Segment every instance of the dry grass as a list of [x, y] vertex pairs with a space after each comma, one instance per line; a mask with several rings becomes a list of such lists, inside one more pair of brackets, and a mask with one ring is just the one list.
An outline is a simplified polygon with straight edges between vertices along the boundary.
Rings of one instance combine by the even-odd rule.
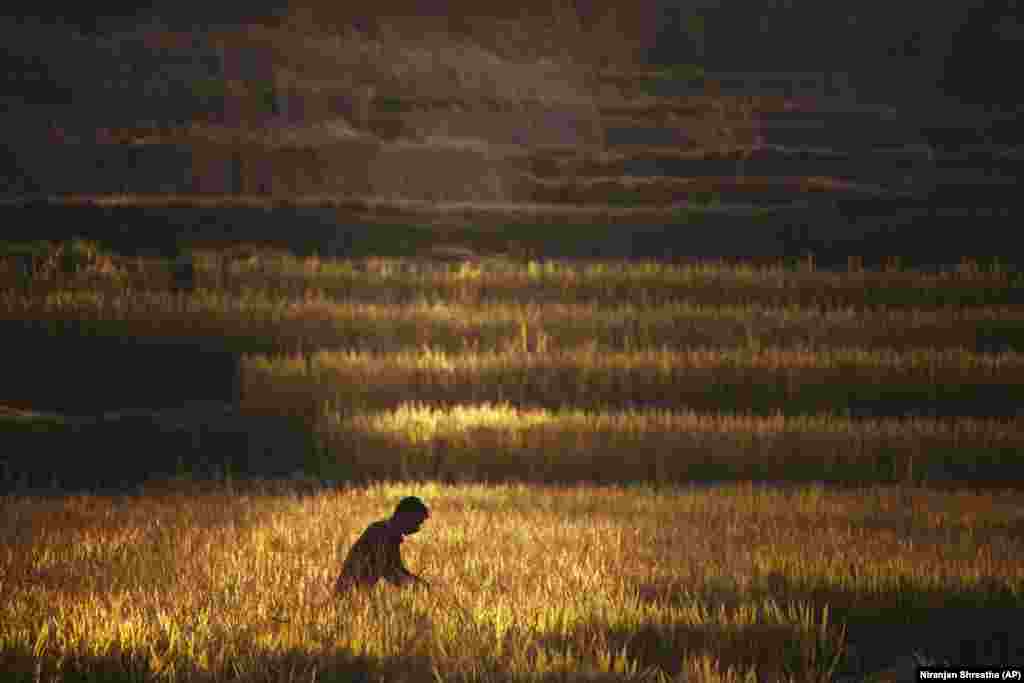
[[[852, 393], [901, 390], [936, 396], [953, 386], [1020, 385], [1020, 354], [977, 354], [958, 347], [977, 325], [1017, 319], [1006, 307], [874, 308], [865, 292], [903, 282], [938, 298], [1013, 287], [1004, 274], [825, 273], [715, 266], [684, 268], [645, 264], [427, 264], [409, 261], [339, 263], [268, 253], [239, 256], [227, 271], [234, 285], [217, 288], [215, 260], [200, 259], [201, 289], [190, 295], [135, 289], [146, 273], [66, 275], [3, 297], [7, 319], [85, 319], [151, 336], [233, 337], [243, 343], [342, 342], [350, 351], [245, 359], [243, 411], [307, 414], [317, 431], [319, 475], [349, 482], [403, 478], [405, 483], [352, 487], [299, 500], [240, 483], [234, 494], [151, 486], [138, 498], [3, 499], [4, 541], [0, 562], [0, 667], [26, 680], [376, 680], [539, 681], [572, 680], [828, 681], [837, 670], [853, 667], [843, 629], [901, 622], [914, 614], [956, 626], [962, 611], [1021, 604], [1020, 500], [1010, 493], [943, 493], [912, 488], [921, 483], [952, 486], [949, 476], [1016, 473], [1022, 444], [1019, 420], [856, 420], [835, 416]], [[407, 492], [423, 496], [435, 513], [425, 532], [407, 544], [407, 563], [435, 582], [431, 593], [382, 590], [350, 604], [322, 604], [342, 551], [364, 527]], [[789, 487], [670, 488], [693, 479], [785, 479]], [[929, 331], [951, 348], [889, 347], [883, 342]], [[827, 490], [813, 481], [904, 482], [900, 489]], [[837, 308], [833, 291], [858, 300], [861, 308]], [[760, 296], [780, 305], [721, 303]], [[654, 401], [672, 409], [613, 408]], [[770, 414], [734, 414], [745, 402]], [[465, 480], [521, 480], [496, 487]], [[647, 482], [639, 486], [599, 486], [601, 482]]]
[[[925, 491], [914, 486], [981, 469], [998, 477], [1020, 470], [1021, 420], [851, 419], [838, 415], [850, 400], [896, 391], [936, 401], [962, 391], [1023, 384], [1021, 355], [971, 353], [979, 325], [1020, 326], [1019, 283], [1006, 273], [816, 272], [751, 267], [533, 263], [484, 258], [454, 265], [403, 259], [345, 262], [262, 254], [229, 262], [199, 253], [197, 292], [171, 295], [165, 264], [86, 256], [81, 273], [52, 271], [34, 279], [1, 269], [0, 318], [18, 321], [81, 320], [136, 336], [211, 339], [248, 351], [341, 348], [290, 357], [247, 356], [243, 411], [306, 414], [318, 437], [321, 473], [344, 481], [379, 480], [299, 499], [228, 479], [225, 490], [152, 485], [139, 497], [0, 497], [0, 668], [10, 680], [315, 681], [828, 681], [849, 662], [846, 629], [920, 620], [945, 629], [958, 626], [956, 610], [1022, 606], [1024, 508], [1017, 494]], [[351, 213], [486, 222], [493, 237], [518, 220], [533, 230], [586, 241], [596, 220], [625, 224], [652, 215], [686, 230], [677, 205], [639, 210], [508, 202], [523, 160], [496, 142], [504, 135], [523, 148], [551, 142], [508, 127], [508, 114], [576, 146], [595, 144], [614, 115], [637, 121], [683, 115], [708, 119], [697, 131], [707, 149], [723, 154], [756, 147], [755, 108], [780, 104], [702, 96], [672, 107], [655, 98], [626, 99], [639, 37], [634, 5], [584, 18], [569, 4], [531, 1], [521, 16], [492, 20], [441, 20], [436, 32], [396, 0], [375, 4], [383, 19], [361, 24], [343, 2], [296, 9], [282, 28], [254, 27], [202, 37], [233, 57], [248, 50], [271, 56], [270, 85], [312, 107], [301, 126], [193, 124], [188, 130], [104, 131], [105, 141], [278, 148], [370, 141], [353, 164], [375, 197], [207, 198], [213, 205], [311, 205]], [[406, 544], [406, 562], [434, 583], [429, 593], [383, 589], [345, 604], [324, 601], [343, 549], [406, 494], [422, 495], [434, 513], [424, 532]], [[907, 486], [839, 491], [815, 485], [672, 488], [694, 478], [903, 482]], [[424, 170], [444, 151], [450, 172], [483, 176], [469, 191], [433, 186]], [[241, 112], [262, 106], [268, 83], [221, 83]], [[608, 179], [551, 188], [558, 198], [606, 200]], [[193, 197], [111, 197], [98, 204], [202, 204]], [[159, 44], [195, 39], [146, 27], [134, 36]], [[340, 97], [345, 115], [319, 121], [315, 107]], [[463, 481], [493, 478], [549, 482], [493, 485]], [[325, 36], [323, 26], [353, 26], [360, 30]], [[679, 193], [679, 185], [651, 188], [651, 196]], [[395, 172], [415, 164], [422, 181]], [[605, 479], [646, 483], [601, 487]]]
[[[133, 335], [177, 337], [205, 336], [245, 350], [306, 348], [393, 351], [425, 346], [451, 353], [462, 351], [493, 352], [526, 348], [550, 351], [569, 351], [591, 346], [602, 351], [698, 348], [790, 348], [823, 349], [842, 345], [869, 350], [911, 351], [926, 347], [941, 349], [973, 348], [981, 324], [1009, 329], [1024, 325], [1020, 311], [1009, 307], [856, 310], [781, 306], [703, 304], [699, 285], [690, 301], [683, 299], [644, 306], [598, 295], [588, 303], [534, 303], [510, 290], [486, 294], [489, 301], [475, 301], [452, 288], [453, 299], [466, 298], [470, 301], [428, 300], [425, 287], [421, 294], [384, 283], [375, 289], [369, 279], [311, 281], [304, 292], [302, 280], [263, 281], [261, 288], [249, 288], [247, 282], [261, 283], [255, 274], [243, 274], [235, 280], [236, 293], [210, 288], [184, 298], [166, 291], [127, 289], [123, 283], [71, 286], [26, 298], [12, 289], [0, 299], [0, 319], [72, 319], [92, 321], [97, 331], [115, 325]], [[664, 295], [654, 288], [637, 293], [655, 300]], [[153, 278], [139, 284], [155, 287]], [[717, 298], [717, 289], [704, 289]]]
[[[1024, 512], [1017, 500], [991, 495], [946, 495], [888, 488], [842, 494], [817, 488], [772, 491], [744, 486], [701, 491], [581, 486], [572, 488], [384, 483], [299, 500], [253, 496], [166, 494], [124, 501], [89, 496], [52, 501], [5, 499], [0, 655], [4, 671], [28, 679], [181, 680], [449, 680], [453, 681], [602, 680], [828, 680], [830, 671], [843, 667], [844, 637], [835, 620], [896, 619], [931, 606], [1019, 604], [1024, 573], [1018, 528]], [[344, 550], [368, 522], [387, 515], [398, 496], [421, 495], [434, 512], [423, 532], [406, 543], [406, 562], [434, 583], [431, 592], [379, 591], [367, 599], [320, 607]], [[274, 623], [270, 617], [283, 612], [292, 623]]]
[[641, 406], [706, 410], [730, 409], [761, 412], [785, 406], [786, 413], [812, 413], [845, 408], [851, 401], [889, 395], [915, 396], [924, 408], [929, 402], [962, 398], [961, 390], [982, 392], [988, 387], [1020, 387], [1024, 370], [1020, 354], [977, 354], [962, 350], [939, 351], [924, 349], [903, 353], [849, 349], [700, 349], [611, 352], [592, 347], [568, 351], [523, 348], [501, 352], [447, 353], [429, 348], [385, 353], [345, 351], [320, 352], [300, 357], [249, 357], [244, 361], [247, 399], [258, 405], [282, 401], [273, 397], [278, 390], [318, 405], [324, 401], [336, 402], [344, 411], [355, 405], [386, 409], [408, 400], [464, 403], [513, 401], [522, 406], [601, 408]]
[[545, 410], [481, 403], [438, 406], [404, 402], [394, 409], [350, 414], [327, 411], [317, 427], [328, 454], [323, 457], [324, 476], [367, 479], [394, 476], [451, 480], [603, 481], [608, 482], [648, 481], [661, 483], [712, 480], [824, 481], [846, 485], [896, 481], [909, 485], [953, 486], [970, 475], [985, 479], [981, 468], [989, 467], [989, 479], [1024, 467], [1019, 455], [1024, 444], [1022, 425], [1007, 421], [963, 418], [954, 422], [929, 418], [856, 420], [824, 414], [801, 416], [777, 414], [766, 416], [680, 410], [583, 411], [577, 409]]
[[188, 298], [168, 291], [171, 279], [165, 264], [139, 259], [116, 259], [104, 272], [37, 278], [27, 290], [19, 286], [15, 263], [0, 263], [0, 280], [11, 284], [0, 299], [0, 318], [47, 320], [57, 318], [114, 321], [138, 334], [176, 336], [193, 333], [272, 340], [274, 348], [293, 348], [300, 338], [308, 346], [384, 350], [425, 345], [446, 350], [504, 350], [528, 343], [552, 350], [571, 350], [589, 342], [607, 350], [695, 347], [856, 347], [869, 349], [972, 348], [982, 325], [1011, 331], [1020, 327], [1019, 282], [1012, 273], [971, 269], [931, 274], [908, 271], [865, 271], [833, 272], [705, 263], [683, 266], [654, 263], [566, 262], [520, 262], [507, 258], [470, 255], [460, 262], [444, 262], [427, 253], [417, 259], [375, 259], [348, 261], [293, 257], [286, 252], [230, 256], [202, 250], [197, 253], [196, 292]]
[[[975, 482], [1019, 468], [1019, 420], [892, 419], [870, 422], [848, 416], [916, 414], [983, 414], [983, 407], [1012, 401], [1022, 373], [1019, 353], [973, 353], [980, 326], [1010, 329], [1021, 324], [1016, 309], [1001, 306], [932, 308], [834, 307], [828, 288], [865, 298], [871, 284], [885, 292], [898, 282], [944, 299], [1013, 287], [1005, 273], [828, 273], [718, 265], [516, 263], [484, 259], [458, 264], [404, 260], [349, 262], [295, 258], [284, 252], [236, 253], [225, 270], [219, 254], [199, 254], [200, 289], [191, 295], [137, 289], [123, 278], [98, 282], [94, 276], [37, 282], [29, 293], [10, 292], [2, 299], [7, 320], [90, 320], [92, 330], [170, 339], [211, 340], [242, 351], [304, 351], [300, 354], [271, 357], [250, 354], [243, 363], [244, 412], [297, 415], [320, 432], [325, 449], [315, 460], [332, 479], [396, 476], [679, 481], [696, 478], [752, 478], [949, 484], [960, 473]], [[762, 298], [781, 297], [780, 306], [719, 304], [746, 289]], [[806, 293], [823, 297], [817, 306], [793, 305]], [[426, 423], [447, 426], [421, 438]], [[133, 276], [142, 284], [149, 276], [145, 268]]]

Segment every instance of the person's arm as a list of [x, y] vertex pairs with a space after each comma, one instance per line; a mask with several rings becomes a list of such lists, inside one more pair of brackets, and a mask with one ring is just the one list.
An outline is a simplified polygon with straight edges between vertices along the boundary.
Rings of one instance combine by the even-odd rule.
[[427, 581], [409, 571], [405, 566], [400, 553], [400, 548], [398, 544], [394, 544], [389, 547], [387, 567], [388, 571], [385, 574], [385, 578], [394, 585], [398, 586], [411, 584], [429, 586]]
[[415, 585], [421, 586], [426, 588], [430, 588], [430, 583], [426, 580], [421, 577], [410, 572], [408, 576], [411, 582]]
[[394, 582], [397, 585], [409, 585], [426, 588], [430, 588], [430, 584], [426, 580], [419, 576], [406, 571], [405, 573], [400, 576], [398, 581]]

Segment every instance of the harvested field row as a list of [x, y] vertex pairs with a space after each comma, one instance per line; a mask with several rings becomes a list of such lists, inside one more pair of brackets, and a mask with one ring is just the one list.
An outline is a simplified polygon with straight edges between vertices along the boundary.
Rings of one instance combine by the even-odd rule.
[[359, 479], [387, 478], [460, 480], [597, 481], [616, 483], [635, 481], [668, 482], [749, 480], [822, 481], [852, 486], [897, 482], [909, 485], [955, 486], [1013, 480], [1011, 473], [1024, 474], [1024, 425], [1006, 421], [965, 419], [953, 422], [926, 418], [859, 420], [830, 416], [751, 415], [649, 410], [614, 412], [522, 409], [506, 404], [431, 405], [405, 402], [393, 410], [351, 416], [329, 412], [316, 429], [327, 448], [324, 466], [330, 471]]
[[[683, 300], [706, 305], [749, 305], [830, 308], [984, 306], [1008, 305], [1024, 302], [1024, 287], [1015, 274], [965, 271], [930, 274], [910, 271], [874, 272], [832, 272], [811, 270], [797, 271], [780, 268], [703, 264], [684, 266], [644, 263], [626, 266], [600, 263], [544, 262], [517, 263], [503, 259], [476, 259], [448, 265], [435, 262], [394, 259], [363, 262], [285, 261], [236, 270], [218, 280], [232, 291], [264, 288], [294, 296], [315, 288], [331, 298], [393, 303], [401, 303], [425, 299], [471, 304], [487, 302], [581, 303], [618, 306], [625, 300], [644, 307]], [[211, 286], [221, 274], [201, 266], [198, 286]]]
[[[976, 265], [964, 264], [960, 270], [929, 273], [903, 270], [871, 271], [854, 269], [847, 272], [818, 271], [809, 258], [796, 269], [767, 264], [758, 266], [715, 263], [672, 265], [653, 263], [617, 264], [597, 262], [521, 262], [507, 258], [481, 256], [468, 249], [437, 249], [416, 259], [321, 260], [315, 257], [300, 259], [283, 252], [247, 256], [201, 252], [196, 259], [194, 287], [239, 295], [260, 290], [280, 298], [305, 298], [311, 292], [332, 299], [401, 304], [424, 300], [466, 304], [487, 303], [552, 303], [618, 306], [627, 301], [639, 306], [654, 306], [683, 300], [703, 305], [864, 309], [884, 306], [921, 308], [1005, 306], [1024, 303], [1024, 281], [1014, 271], [981, 271]], [[170, 283], [166, 262], [114, 259], [123, 265], [119, 271], [97, 276], [32, 281], [32, 297], [83, 288], [93, 291], [166, 290]], [[18, 283], [12, 266], [0, 263], [0, 281], [13, 287]], [[622, 239], [631, 240], [627, 230]]]
[[[837, 491], [816, 487], [777, 491], [748, 485], [702, 490], [604, 487], [380, 483], [304, 498], [211, 494], [154, 494], [123, 502], [85, 495], [56, 501], [27, 498], [0, 499], [9, 527], [0, 566], [14, 580], [0, 606], [0, 635], [8, 643], [5, 664], [10, 672], [109, 678], [131, 666], [198, 679], [264, 678], [284, 666], [312, 680], [326, 670], [347, 678], [428, 679], [439, 671], [455, 680], [478, 680], [481, 667], [497, 673], [487, 680], [623, 680], [639, 670], [662, 670], [661, 680], [825, 680], [846, 651], [847, 637], [873, 659], [908, 645], [904, 637], [878, 653], [875, 639], [859, 640], [889, 622], [923, 624], [931, 645], [952, 629], [986, 634], [1008, 628], [1023, 585], [1019, 503], [1000, 494], [945, 494], [920, 490]], [[434, 519], [403, 551], [407, 565], [433, 582], [431, 592], [380, 590], [362, 600], [320, 604], [336, 571], [338, 549], [352, 542], [368, 522], [387, 514], [396, 499], [412, 493], [429, 501]], [[275, 628], [269, 617], [284, 612], [293, 625]], [[282, 646], [303, 653], [283, 664]]]
[[932, 415], [1017, 416], [1024, 399], [1024, 355], [1010, 353], [994, 355], [955, 350], [900, 353], [891, 351], [768, 349], [602, 352], [592, 349], [543, 353], [524, 351], [450, 354], [430, 349], [392, 353], [324, 352], [288, 357], [247, 356], [242, 362], [245, 401], [254, 408], [271, 411], [298, 405], [315, 414], [325, 401], [346, 412], [392, 408], [406, 401], [435, 401], [441, 403], [511, 402], [520, 407], [558, 408], [572, 406], [588, 410], [641, 407], [767, 413], [781, 411], [788, 415], [844, 412], [862, 416], [915, 413]]
[[470, 304], [420, 300], [397, 305], [333, 299], [312, 291], [307, 298], [283, 299], [264, 290], [248, 290], [238, 297], [214, 290], [201, 290], [187, 297], [168, 292], [71, 290], [24, 298], [11, 292], [0, 297], [0, 320], [36, 321], [76, 320], [98, 333], [115, 333], [138, 337], [179, 339], [203, 337], [241, 351], [285, 352], [303, 348], [389, 352], [425, 346], [445, 351], [570, 350], [592, 345], [601, 350], [624, 351], [658, 348], [720, 347], [828, 348], [841, 345], [866, 349], [891, 349], [909, 352], [916, 349], [1024, 350], [1024, 312], [1006, 307], [856, 310], [744, 305], [712, 306], [682, 301], [646, 306], [626, 302], [618, 305], [504, 302]]

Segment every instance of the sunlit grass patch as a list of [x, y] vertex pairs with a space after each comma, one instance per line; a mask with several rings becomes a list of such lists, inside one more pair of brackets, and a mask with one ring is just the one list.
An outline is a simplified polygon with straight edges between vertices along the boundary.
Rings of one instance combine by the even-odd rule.
[[[70, 318], [87, 320], [96, 333], [115, 331], [139, 337], [205, 337], [240, 350], [313, 348], [381, 351], [428, 346], [446, 351], [571, 350], [590, 345], [609, 351], [696, 347], [813, 347], [847, 346], [868, 349], [973, 348], [983, 328], [1011, 338], [1024, 326], [1024, 313], [1009, 307], [882, 308], [871, 310], [779, 304], [704, 304], [699, 297], [669, 301], [649, 300], [643, 289], [632, 299], [583, 302], [535, 301], [489, 297], [484, 301], [460, 301], [427, 294], [415, 299], [383, 287], [375, 293], [356, 288], [342, 292], [312, 287], [301, 289], [284, 283], [279, 289], [204, 287], [188, 296], [169, 292], [97, 287], [61, 289], [29, 297], [12, 292], [0, 297], [0, 318], [43, 321]], [[470, 270], [463, 277], [476, 277]]]
[[787, 414], [837, 413], [859, 404], [885, 403], [898, 396], [907, 410], [916, 405], [941, 410], [942, 402], [965, 409], [963, 390], [971, 390], [971, 400], [983, 406], [1018, 395], [1022, 360], [1020, 354], [977, 354], [963, 350], [866, 351], [861, 349], [649, 349], [630, 352], [611, 352], [594, 347], [562, 351], [512, 349], [507, 351], [450, 353], [428, 348], [387, 353], [357, 352], [321, 352], [300, 357], [247, 357], [243, 362], [247, 401], [266, 410], [274, 403], [277, 392], [304, 397], [312, 407], [328, 401], [344, 411], [393, 408], [405, 400], [449, 403], [512, 402], [522, 407], [601, 409], [642, 407], [766, 413], [781, 410]]
[[324, 476], [375, 478], [391, 476], [453, 480], [599, 481], [610, 482], [648, 481], [654, 483], [753, 480], [786, 481], [825, 481], [847, 485], [893, 482], [946, 485], [953, 480], [988, 480], [1024, 468], [1024, 461], [1012, 454], [1021, 451], [1024, 434], [1017, 425], [997, 420], [960, 419], [956, 423], [928, 418], [856, 420], [830, 415], [801, 416], [698, 413], [690, 411], [636, 410], [622, 412], [532, 409], [505, 404], [440, 405], [404, 403], [393, 410], [352, 415], [328, 413], [316, 427], [328, 452], [323, 460]]
[[[7, 524], [0, 559], [5, 598], [0, 607], [0, 662], [16, 676], [133, 678], [137, 680], [266, 680], [285, 675], [352, 677], [509, 681], [546, 680], [560, 671], [568, 681], [599, 680], [741, 680], [735, 672], [754, 672], [761, 680], [824, 680], [844, 662], [846, 621], [899, 621], [947, 598], [951, 604], [1021, 604], [1024, 573], [1019, 535], [1011, 530], [1024, 516], [1018, 497], [879, 489], [842, 493], [816, 487], [773, 491], [744, 485], [706, 490], [635, 487], [417, 484], [387, 482], [299, 499], [188, 493], [136, 498], [0, 499]], [[419, 494], [433, 511], [428, 525], [404, 544], [405, 562], [434, 585], [428, 593], [384, 588], [346, 603], [324, 602], [343, 552], [369, 522], [387, 516], [398, 497]]]
[[[728, 264], [716, 262], [682, 265], [648, 262], [617, 263], [601, 261], [520, 261], [495, 256], [449, 261], [435, 258], [425, 251], [396, 258], [337, 260], [315, 257], [298, 258], [285, 252], [258, 253], [228, 258], [201, 251], [197, 256], [196, 288], [234, 297], [260, 297], [278, 299], [304, 299], [312, 293], [333, 301], [403, 305], [424, 301], [466, 305], [489, 304], [581, 304], [613, 309], [627, 302], [642, 308], [683, 303], [705, 306], [783, 308], [804, 308], [812, 310], [880, 310], [884, 307], [931, 309], [1008, 306], [1022, 301], [1021, 280], [1008, 272], [948, 272], [929, 274], [910, 271], [874, 272], [868, 271], [832, 272], [806, 269], [793, 271], [777, 265]], [[36, 311], [49, 296], [83, 290], [144, 295], [150, 290], [168, 289], [165, 262], [106, 284], [90, 279], [65, 278], [59, 283], [39, 282], [34, 297], [9, 295], [6, 305]]]
[[925, 308], [938, 307], [1000, 306], [1021, 300], [1019, 286], [1005, 276], [980, 276], [966, 279], [905, 273], [862, 273], [790, 272], [777, 267], [706, 263], [695, 266], [670, 266], [662, 264], [629, 264], [530, 262], [518, 267], [507, 262], [433, 265], [413, 260], [396, 260], [349, 271], [345, 265], [336, 265], [332, 275], [286, 275], [277, 280], [265, 275], [239, 278], [236, 286], [293, 293], [313, 288], [329, 298], [399, 304], [422, 300], [466, 304], [494, 303], [575, 304], [615, 307], [627, 301], [643, 308], [685, 302], [707, 306], [805, 307], [809, 309], [869, 309], [881, 306]]
[[[519, 264], [500, 259], [483, 259], [474, 264], [459, 263], [439, 264], [428, 259], [402, 258], [364, 262], [333, 262], [319, 273], [311, 273], [301, 261], [276, 269], [272, 264], [257, 277], [239, 280], [257, 289], [262, 286], [285, 287], [314, 287], [333, 297], [367, 299], [374, 291], [375, 300], [398, 303], [423, 298], [457, 302], [500, 301], [618, 304], [625, 301], [654, 305], [683, 300], [708, 305], [806, 306], [820, 308], [867, 307], [885, 305], [922, 307], [998, 305], [1021, 301], [1021, 282], [1010, 272], [947, 272], [928, 274], [911, 271], [867, 272], [794, 271], [771, 265], [733, 264], [710, 261], [687, 265], [637, 261], [530, 261]], [[546, 232], [561, 229], [548, 226]]]

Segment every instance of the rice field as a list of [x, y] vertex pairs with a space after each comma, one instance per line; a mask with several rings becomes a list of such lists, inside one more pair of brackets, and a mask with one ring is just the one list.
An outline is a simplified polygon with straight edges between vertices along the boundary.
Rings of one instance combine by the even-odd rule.
[[[521, 3], [491, 20], [450, 1], [448, 17], [413, 17], [422, 4], [301, 3], [272, 25], [172, 29], [158, 20], [103, 40], [27, 21], [6, 31], [12, 100], [6, 233], [0, 244], [0, 680], [20, 682], [594, 683], [882, 683], [917, 679], [893, 662], [915, 650], [962, 666], [1024, 663], [1019, 623], [1024, 601], [1024, 367], [1024, 279], [989, 254], [945, 270], [901, 269], [898, 255], [923, 262], [954, 247], [929, 242], [950, 219], [887, 209], [835, 242], [782, 199], [823, 200], [821, 215], [845, 214], [844, 197], [880, 196], [889, 176], [924, 171], [880, 156], [878, 178], [839, 181], [803, 151], [796, 174], [759, 175], [783, 160], [761, 117], [810, 104], [780, 95], [723, 97], [717, 77], [698, 67], [639, 68], [653, 17], [638, 3]], [[423, 530], [404, 543], [404, 563], [431, 583], [429, 591], [379, 587], [370, 594], [328, 599], [342, 559], [360, 533], [407, 495], [421, 496], [432, 512]], [[966, 207], [961, 253], [999, 252], [1000, 208]], [[721, 251], [791, 255], [782, 263], [666, 262]], [[673, 142], [622, 146], [621, 130], [671, 132]], [[666, 98], [666, 81], [705, 81], [705, 93]], [[665, 262], [551, 259], [553, 254], [663, 257]], [[185, 404], [155, 408], [133, 398], [180, 401], [171, 384], [187, 375]], [[704, 15], [682, 12], [686, 35], [703, 45]], [[663, 177], [687, 160], [702, 160], [702, 178]], [[53, 394], [91, 414], [39, 405]], [[859, 118], [833, 134], [860, 140]], [[86, 236], [58, 244], [5, 241]], [[288, 243], [299, 255], [246, 243]], [[86, 490], [112, 471], [118, 486]], [[230, 386], [230, 403], [203, 393]]]
[[[4, 500], [4, 617], [0, 622], [0, 664], [13, 680], [219, 680], [684, 681], [826, 681], [872, 651], [856, 651], [850, 639], [882, 624], [933, 620], [928, 632], [932, 637], [974, 610], [1020, 607], [1023, 579], [1020, 500], [1001, 494], [942, 494], [919, 489], [877, 488], [846, 493], [814, 486], [778, 490], [744, 484], [712, 489], [461, 483], [380, 482], [299, 499], [247, 493], [154, 493], [135, 499], [90, 498]], [[425, 498], [433, 513], [423, 532], [406, 541], [405, 562], [433, 583], [430, 591], [377, 590], [344, 603], [325, 601], [340, 555], [370, 521], [387, 515], [396, 499], [411, 492]]]
[[515, 262], [451, 265], [401, 259], [378, 261], [313, 261], [284, 256], [219, 265], [209, 256], [197, 262], [196, 290], [187, 297], [171, 291], [166, 269], [147, 263], [108, 274], [86, 274], [31, 283], [29, 291], [11, 286], [0, 293], [0, 320], [84, 320], [101, 329], [151, 337], [207, 337], [235, 350], [287, 352], [301, 348], [388, 351], [427, 346], [447, 351], [504, 351], [532, 344], [554, 351], [590, 346], [617, 351], [671, 348], [852, 348], [872, 350], [971, 349], [990, 342], [1021, 343], [1024, 319], [1019, 306], [1024, 290], [1015, 273], [985, 272], [819, 272], [720, 264], [673, 266], [657, 264]]
[[[1024, 367], [1015, 336], [1022, 323], [1016, 275], [1004, 272], [826, 271], [733, 265], [488, 262], [450, 265], [411, 260], [333, 262], [280, 255], [228, 263], [199, 257], [195, 290], [173, 292], [146, 268], [42, 277], [0, 293], [0, 319], [53, 327], [74, 319], [97, 331], [161, 339], [216, 342], [243, 354], [240, 411], [252, 415], [300, 415], [314, 437], [308, 470], [339, 485], [307, 495], [287, 494], [236, 471], [209, 485], [155, 481], [135, 495], [9, 496], [0, 497], [0, 668], [16, 680], [320, 681], [868, 681], [896, 655], [920, 646], [958, 657], [962, 638], [992, 638], [1024, 604], [1023, 504], [1013, 482], [1022, 479]], [[344, 552], [369, 522], [385, 517], [403, 495], [421, 496], [432, 517], [404, 546], [406, 565], [433, 583], [429, 592], [381, 588], [345, 603], [326, 600]]]
[[439, 479], [443, 481], [506, 480], [625, 483], [644, 481], [654, 485], [678, 485], [693, 481], [790, 481], [850, 486], [900, 483], [953, 489], [967, 482], [1008, 485], [1008, 473], [1020, 471], [1021, 435], [1020, 426], [994, 420], [966, 419], [953, 422], [926, 418], [866, 420], [824, 416], [758, 416], [661, 410], [605, 411], [522, 409], [506, 404], [459, 404], [443, 408], [423, 403], [402, 403], [395, 409], [346, 417], [334, 412], [321, 424], [321, 439], [331, 453], [329, 472], [343, 478], [366, 472], [381, 478]]
[[[404, 304], [422, 301], [472, 305], [489, 303], [554, 304], [588, 304], [603, 308], [628, 302], [646, 308], [681, 302], [698, 302], [707, 306], [750, 306], [828, 309], [983, 307], [1015, 306], [1024, 301], [1024, 282], [1016, 272], [994, 267], [983, 270], [970, 261], [956, 269], [929, 273], [916, 270], [865, 270], [854, 267], [846, 271], [816, 270], [810, 260], [797, 269], [768, 264], [734, 264], [710, 262], [681, 265], [652, 262], [569, 261], [520, 261], [499, 257], [443, 263], [427, 257], [347, 260], [328, 260], [317, 257], [301, 258], [275, 253], [225, 261], [205, 251], [196, 255], [196, 288], [235, 296], [291, 300], [315, 297], [364, 303]], [[75, 291], [84, 279], [87, 290], [109, 293], [165, 288], [169, 278], [157, 260], [127, 261], [123, 270], [110, 274], [65, 278], [35, 285], [39, 293]]]

